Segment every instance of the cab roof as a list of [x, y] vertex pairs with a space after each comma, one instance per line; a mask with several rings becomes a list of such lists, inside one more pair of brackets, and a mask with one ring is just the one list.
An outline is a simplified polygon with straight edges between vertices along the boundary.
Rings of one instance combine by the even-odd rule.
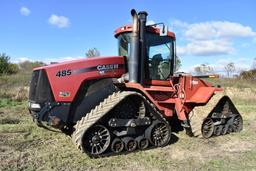
[[[118, 37], [119, 34], [127, 32], [132, 32], [132, 25], [124, 25], [124, 26], [117, 28], [114, 33], [115, 33], [115, 37]], [[153, 33], [158, 34], [160, 33], [160, 29], [154, 26], [147, 26], [146, 28], [148, 32], [149, 32]], [[175, 34], [173, 32], [169, 32], [168, 30], [167, 36], [171, 37], [175, 39]]]

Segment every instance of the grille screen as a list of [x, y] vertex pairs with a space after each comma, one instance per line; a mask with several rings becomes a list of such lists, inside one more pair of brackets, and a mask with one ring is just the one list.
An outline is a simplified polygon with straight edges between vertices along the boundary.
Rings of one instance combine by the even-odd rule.
[[31, 81], [30, 86], [29, 100], [34, 101], [38, 103], [50, 102], [53, 101], [53, 97], [51, 89], [47, 75], [45, 71], [43, 70], [38, 70], [33, 72]]
[[35, 71], [32, 73], [32, 78], [30, 84], [29, 96], [29, 100], [35, 101], [36, 93], [37, 82], [38, 80], [39, 74], [39, 70]]

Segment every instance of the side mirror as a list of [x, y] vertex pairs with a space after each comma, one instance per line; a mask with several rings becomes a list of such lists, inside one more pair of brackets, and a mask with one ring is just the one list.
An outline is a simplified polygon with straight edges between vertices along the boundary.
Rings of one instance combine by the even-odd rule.
[[168, 32], [168, 26], [162, 25], [162, 27], [160, 27], [160, 36], [167, 36]]

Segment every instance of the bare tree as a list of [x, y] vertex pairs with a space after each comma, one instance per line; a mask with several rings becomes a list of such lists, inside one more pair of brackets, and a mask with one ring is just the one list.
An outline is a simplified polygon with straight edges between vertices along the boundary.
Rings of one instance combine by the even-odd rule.
[[175, 68], [175, 72], [176, 72], [181, 68], [182, 64], [181, 65], [181, 60], [177, 55], [176, 57], [176, 63], [174, 64], [176, 64]]
[[227, 73], [227, 77], [231, 77], [232, 73], [236, 72], [235, 71], [235, 64], [232, 62], [228, 63], [225, 67], [225, 69]]
[[256, 69], [256, 56], [253, 60], [252, 64], [252, 68], [253, 70]]
[[197, 75], [202, 75], [212, 73], [214, 72], [213, 66], [212, 68], [209, 64], [202, 64], [200, 65], [195, 67], [194, 70], [195, 71]]
[[99, 50], [97, 50], [96, 48], [92, 48], [88, 50], [85, 55], [87, 55], [85, 56], [90, 58], [91, 57], [95, 57], [100, 56], [100, 54]]

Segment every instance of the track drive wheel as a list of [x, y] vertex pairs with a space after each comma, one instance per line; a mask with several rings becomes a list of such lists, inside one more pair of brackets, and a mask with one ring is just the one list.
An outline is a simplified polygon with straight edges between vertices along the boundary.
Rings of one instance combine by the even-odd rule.
[[160, 120], [154, 120], [152, 124], [146, 131], [146, 138], [149, 139], [150, 143], [155, 146], [157, 147], [161, 147], [165, 146], [169, 143], [171, 136], [171, 128], [169, 124], [164, 122], [158, 121]]

